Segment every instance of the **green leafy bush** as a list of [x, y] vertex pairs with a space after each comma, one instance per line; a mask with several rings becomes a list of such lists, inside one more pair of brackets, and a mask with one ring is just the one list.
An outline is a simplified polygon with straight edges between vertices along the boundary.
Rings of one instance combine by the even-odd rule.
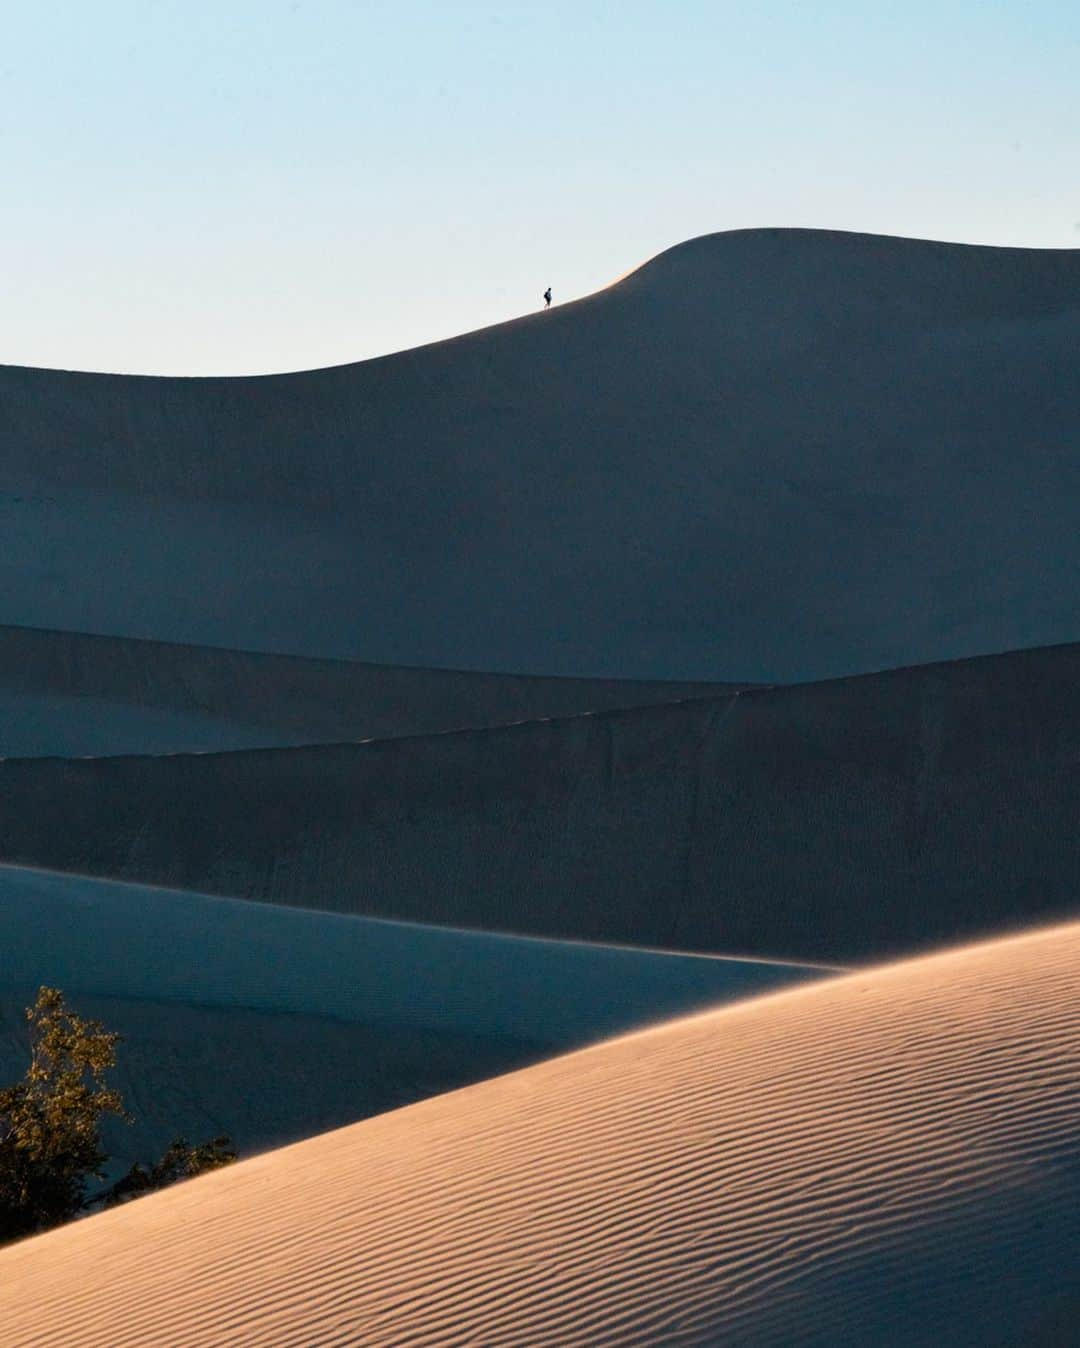
[[81, 1019], [68, 1008], [59, 989], [41, 987], [34, 1006], [27, 1010], [31, 1060], [23, 1080], [0, 1089], [0, 1243], [45, 1230], [101, 1205], [110, 1206], [236, 1160], [227, 1136], [193, 1147], [181, 1138], [173, 1142], [160, 1160], [147, 1167], [137, 1164], [115, 1184], [104, 1185], [107, 1156], [103, 1149], [100, 1130], [103, 1119], [111, 1115], [130, 1121], [119, 1093], [107, 1085], [104, 1073], [115, 1066], [119, 1035], [106, 1031], [98, 1021]]

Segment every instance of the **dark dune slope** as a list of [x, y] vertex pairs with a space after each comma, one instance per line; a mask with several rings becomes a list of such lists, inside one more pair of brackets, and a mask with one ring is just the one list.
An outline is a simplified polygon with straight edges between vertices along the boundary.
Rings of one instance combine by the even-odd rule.
[[377, 921], [0, 866], [0, 1082], [16, 1080], [26, 1067], [26, 1008], [41, 983], [62, 987], [81, 1014], [97, 1015], [124, 1036], [119, 1083], [140, 1121], [113, 1131], [123, 1158], [158, 1154], [179, 1131], [190, 1137], [227, 1132], [244, 1152], [297, 1139], [665, 1017], [736, 1000], [823, 973], [811, 968], [532, 940]]
[[826, 961], [855, 960], [1075, 913], [1080, 882], [1080, 645], [837, 681], [496, 729], [366, 744], [162, 758], [13, 761], [0, 764], [0, 846], [4, 860], [294, 904], [487, 928]]
[[340, 661], [326, 661], [64, 632], [0, 627], [0, 757], [165, 752], [313, 743], [429, 733], [679, 699], [718, 690], [710, 685], [559, 679], [380, 666]]
[[619, 676], [782, 682], [1080, 639], [1080, 361], [1080, 252], [991, 249], [815, 231], [759, 230], [706, 237], [672, 249], [610, 289], [559, 310], [364, 364], [262, 379], [162, 379], [0, 368], [0, 621], [392, 663]]

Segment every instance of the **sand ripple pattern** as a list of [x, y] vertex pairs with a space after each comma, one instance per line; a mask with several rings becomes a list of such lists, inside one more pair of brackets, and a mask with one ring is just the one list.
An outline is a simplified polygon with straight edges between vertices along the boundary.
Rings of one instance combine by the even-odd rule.
[[301, 1143], [10, 1249], [0, 1256], [0, 1321], [5, 1346], [263, 1345], [670, 1345], [986, 1345], [1024, 1342], [1075, 1296], [1080, 1239], [1080, 923], [883, 967], [665, 1024]]

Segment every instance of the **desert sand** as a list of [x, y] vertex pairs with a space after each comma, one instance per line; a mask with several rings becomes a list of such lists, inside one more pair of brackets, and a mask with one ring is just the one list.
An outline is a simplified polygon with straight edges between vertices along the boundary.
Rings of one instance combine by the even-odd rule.
[[1066, 1254], [1080, 1237], [1080, 925], [1075, 924], [862, 972], [661, 1025], [299, 1144], [0, 1252], [4, 1325], [11, 1345], [292, 1344], [734, 1344], [1014, 1345], [1077, 1286]]
[[27, 1046], [19, 1012], [45, 982], [125, 1034], [120, 1082], [141, 1124], [109, 1139], [118, 1167], [158, 1151], [176, 1133], [235, 1136], [239, 1165], [0, 1251], [2, 1348], [146, 1345], [777, 1345], [996, 1348], [1080, 1343], [1080, 367], [1080, 252], [984, 248], [808, 230], [751, 230], [683, 243], [588, 299], [435, 345], [356, 365], [260, 378], [149, 378], [0, 366], [0, 1081], [19, 1073]]

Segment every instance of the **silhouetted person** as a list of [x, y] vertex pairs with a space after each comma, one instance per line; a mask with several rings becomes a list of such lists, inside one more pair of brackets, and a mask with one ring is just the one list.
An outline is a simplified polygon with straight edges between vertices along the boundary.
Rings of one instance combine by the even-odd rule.
[[550, 285], [543, 294], [543, 298], [545, 302], [545, 308], [550, 308], [552, 300], [552, 293]]

